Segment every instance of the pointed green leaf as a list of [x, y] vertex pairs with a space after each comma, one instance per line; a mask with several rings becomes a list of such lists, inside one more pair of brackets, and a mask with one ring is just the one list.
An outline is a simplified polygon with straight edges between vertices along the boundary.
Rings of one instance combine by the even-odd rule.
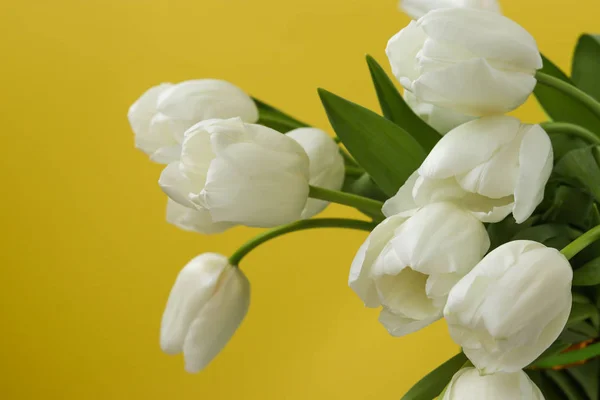
[[596, 359], [597, 360], [592, 360], [582, 365], [569, 368], [566, 371], [579, 385], [584, 391], [590, 399], [594, 400], [598, 399], [599, 395], [600, 365], [600, 360]]
[[598, 309], [592, 304], [588, 303], [583, 303], [573, 302], [571, 312], [568, 319], [567, 326], [568, 328], [586, 320], [590, 319], [595, 326], [598, 326], [598, 321], [600, 321], [600, 313]]
[[423, 378], [416, 384], [403, 396], [401, 400], [431, 400], [437, 397], [444, 389], [451, 380], [455, 373], [460, 370], [467, 360], [466, 356], [462, 353], [460, 353], [450, 359], [431, 372]]
[[552, 379], [557, 386], [563, 391], [566, 396], [566, 399], [571, 400], [587, 400], [585, 396], [581, 390], [575, 382], [567, 375], [565, 371], [546, 371], [546, 373], [550, 379]]
[[573, 286], [594, 286], [600, 284], [600, 256], [590, 261], [574, 272], [573, 281]]
[[399, 126], [369, 110], [323, 89], [319, 89], [319, 94], [330, 122], [337, 135], [351, 154], [386, 194], [388, 196], [393, 196], [411, 174], [418, 168], [427, 155], [417, 141]]
[[560, 133], [550, 133], [549, 136], [552, 144], [555, 164], [567, 153], [572, 150], [589, 146], [589, 143], [578, 137], [567, 135]]
[[550, 247], [552, 247], [560, 250], [566, 246], [577, 237], [577, 233], [565, 224], [543, 224], [522, 230], [513, 237], [512, 240], [529, 240], [536, 241]]
[[560, 176], [565, 178], [573, 184], [585, 189], [589, 193], [598, 201], [600, 201], [600, 146], [589, 146], [585, 148], [572, 150], [563, 156], [555, 167], [554, 172]]
[[573, 60], [572, 77], [577, 87], [581, 89], [590, 95], [600, 100], [600, 80], [598, 80], [598, 73], [600, 70], [600, 35], [583, 34], [579, 39], [575, 52]]
[[375, 59], [368, 54], [366, 58], [370, 72], [383, 115], [388, 119], [400, 126], [415, 138], [426, 151], [430, 151], [441, 138], [440, 134], [414, 113], [410, 106], [406, 103], [394, 84], [385, 71]]
[[[587, 128], [593, 132], [600, 134], [600, 120], [592, 113], [573, 99], [559, 91], [544, 85], [537, 85], [534, 91], [536, 98], [551, 119], [558, 122], [571, 122]], [[559, 68], [548, 59], [542, 56], [544, 65], [540, 71], [574, 85], [570, 78]]]
[[257, 123], [276, 130], [282, 133], [285, 133], [291, 130], [303, 127], [307, 127], [308, 125], [261, 101], [255, 98], [253, 99], [259, 111], [259, 120]]

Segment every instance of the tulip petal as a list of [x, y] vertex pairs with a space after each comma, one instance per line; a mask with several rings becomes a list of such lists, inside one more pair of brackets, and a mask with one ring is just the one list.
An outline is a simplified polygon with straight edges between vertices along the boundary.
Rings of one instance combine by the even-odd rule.
[[143, 140], [148, 134], [150, 122], [156, 112], [159, 95], [173, 85], [169, 83], [163, 83], [149, 89], [141, 95], [129, 109], [128, 114], [128, 118], [132, 129], [136, 136], [136, 140]]
[[379, 320], [392, 336], [399, 337], [415, 332], [439, 320], [442, 316], [441, 314], [429, 317], [429, 318], [421, 320], [416, 320], [395, 314], [389, 310], [384, 308], [380, 313]]
[[411, 82], [419, 77], [419, 72], [416, 57], [427, 37], [423, 31], [416, 22], [412, 21], [409, 25], [400, 31], [389, 40], [386, 48], [386, 52], [394, 75], [403, 86], [411, 91]]
[[236, 225], [225, 222], [214, 223], [208, 211], [204, 209], [194, 209], [186, 207], [170, 199], [168, 199], [166, 217], [167, 221], [183, 230], [205, 234], [214, 234], [223, 232]]
[[173, 200], [178, 203], [189, 208], [197, 208], [190, 200], [189, 196], [195, 189], [193, 182], [184, 175], [181, 170], [181, 166], [179, 162], [173, 162], [175, 163], [168, 164], [162, 172], [159, 179], [159, 185], [164, 192]]
[[238, 268], [234, 267], [227, 271], [216, 291], [191, 324], [183, 345], [183, 349], [186, 370], [191, 373], [198, 372], [207, 366], [229, 341], [243, 320], [248, 310], [250, 299], [250, 286], [246, 277]]
[[206, 304], [216, 291], [221, 275], [229, 265], [227, 258], [221, 255], [212, 253], [205, 253], [195, 258], [188, 263], [179, 274], [172, 289], [162, 318], [160, 343], [162, 350], [169, 354], [177, 354], [183, 350], [185, 338], [190, 327], [199, 312]]
[[464, 124], [446, 134], [431, 151], [419, 169], [419, 173], [422, 177], [437, 179], [444, 179], [467, 172], [479, 165], [489, 160], [503, 146], [509, 143], [515, 138], [519, 131], [520, 122], [516, 118], [505, 116], [478, 119]]
[[386, 201], [382, 209], [383, 214], [387, 217], [408, 212], [406, 211], [416, 210], [418, 207], [413, 198], [413, 189], [417, 180], [419, 179], [418, 171], [415, 171], [406, 181], [404, 185], [400, 187], [396, 195]]
[[552, 171], [553, 161], [553, 152], [551, 142], [548, 135], [538, 124], [534, 126], [524, 126], [523, 129], [527, 129], [521, 145], [519, 159], [520, 168], [515, 190], [515, 205], [513, 213], [515, 219], [517, 223], [521, 223], [531, 216], [537, 206], [542, 202], [544, 194], [544, 189]]

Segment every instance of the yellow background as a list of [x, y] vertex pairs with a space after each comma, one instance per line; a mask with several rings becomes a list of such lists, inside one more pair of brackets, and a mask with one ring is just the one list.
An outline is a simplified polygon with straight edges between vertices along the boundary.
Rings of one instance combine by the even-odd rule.
[[[251, 310], [240, 330], [222, 354], [199, 376], [183, 372], [182, 358], [163, 355], [158, 348], [158, 329], [163, 307], [176, 274], [189, 259], [206, 250], [229, 254], [256, 231], [241, 228], [210, 238], [178, 230], [164, 221], [165, 198], [156, 183], [161, 168], [135, 149], [126, 118], [127, 107], [150, 85], [206, 77], [228, 79], [252, 94], [315, 125], [329, 128], [315, 91], [320, 86], [372, 108], [377, 108], [363, 56], [369, 52], [387, 66], [383, 50], [388, 38], [409, 21], [391, 0], [5, 0], [0, 2], [0, 99], [2, 136], [0, 158], [2, 248], [0, 252], [0, 399], [397, 399], [421, 376], [457, 351], [442, 323], [405, 338], [391, 338], [377, 322], [377, 311], [365, 309], [346, 284], [349, 265], [365, 233], [334, 230], [293, 234], [260, 248], [242, 263], [253, 287]], [[572, 48], [580, 31], [600, 32], [598, 0], [506, 0], [502, 2], [505, 13], [525, 26], [537, 39], [542, 51], [564, 68], [568, 68]], [[532, 102], [517, 113], [532, 122], [543, 117]], [[336, 205], [326, 215], [357, 215]]]

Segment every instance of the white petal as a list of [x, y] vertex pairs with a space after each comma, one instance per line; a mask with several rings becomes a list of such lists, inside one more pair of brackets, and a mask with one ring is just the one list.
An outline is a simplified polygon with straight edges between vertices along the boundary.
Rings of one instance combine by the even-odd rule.
[[170, 199], [169, 198], [167, 205], [166, 219], [170, 223], [184, 230], [206, 234], [213, 234], [220, 233], [234, 226], [234, 224], [224, 222], [214, 223], [208, 211], [204, 209], [192, 209], [184, 206]]
[[227, 258], [221, 255], [212, 253], [205, 253], [191, 260], [180, 272], [171, 291], [163, 316], [161, 326], [161, 336], [160, 340], [162, 350], [169, 354], [176, 354], [182, 351], [185, 337], [193, 320], [214, 294], [221, 276], [226, 269], [230, 267]]
[[415, 332], [435, 322], [441, 318], [441, 314], [433, 316], [429, 318], [421, 320], [416, 320], [392, 313], [390, 310], [384, 309], [380, 312], [379, 320], [392, 336], [399, 337]]
[[128, 118], [132, 129], [136, 135], [142, 138], [146, 136], [148, 132], [150, 121], [156, 113], [158, 99], [161, 93], [173, 85], [169, 83], [163, 83], [149, 89], [141, 95], [129, 109], [128, 114]]
[[[324, 131], [314, 128], [300, 128], [291, 131], [286, 134], [300, 144], [307, 154], [310, 162], [309, 172], [310, 176], [309, 181], [310, 185], [331, 190], [340, 190], [343, 184], [345, 176], [345, 165], [338, 146]], [[309, 199], [302, 213], [302, 218], [307, 219], [321, 212], [329, 203], [321, 200], [313, 199]]]
[[166, 166], [162, 172], [159, 179], [159, 185], [164, 192], [174, 201], [184, 206], [191, 208], [196, 207], [190, 200], [190, 193], [195, 192], [196, 188], [191, 180], [181, 172], [181, 164], [177, 161]]
[[432, 10], [443, 8], [456, 7], [464, 7], [473, 8], [500, 13], [500, 8], [496, 0], [401, 0], [400, 4], [400, 8], [411, 17], [416, 20], [420, 18]]
[[523, 104], [532, 92], [536, 84], [535, 78], [531, 75], [520, 72], [503, 71], [492, 68], [485, 59], [473, 59], [438, 70], [425, 73], [415, 80], [411, 90], [420, 101], [430, 103], [443, 108], [449, 108], [464, 114], [475, 116], [497, 115], [511, 111]]
[[521, 144], [520, 154], [519, 158], [520, 168], [515, 190], [515, 205], [513, 213], [517, 223], [521, 223], [527, 219], [534, 211], [543, 199], [545, 186], [551, 174], [553, 163], [553, 152], [551, 143], [547, 133], [538, 125], [533, 126], [525, 126], [521, 129], [528, 129]]
[[[416, 60], [416, 56], [425, 42], [426, 38], [424, 31], [420, 28], [416, 22], [412, 21], [409, 25], [392, 37], [389, 41], [386, 48], [386, 52], [394, 75], [403, 86], [410, 90], [410, 83], [419, 77], [418, 66]], [[408, 79], [408, 85], [406, 82]]]
[[427, 103], [419, 102], [411, 92], [405, 90], [404, 97], [406, 102], [417, 115], [437, 131], [443, 135], [455, 128], [476, 118], [452, 110], [439, 107]]
[[451, 131], [447, 134], [437, 143], [419, 169], [419, 175], [429, 178], [443, 179], [467, 172], [478, 165], [490, 159], [499, 148], [513, 140], [519, 132], [520, 122], [516, 118], [505, 116], [483, 118], [466, 123]]
[[482, 375], [474, 368], [468, 367], [460, 370], [455, 374], [445, 391], [442, 400], [502, 400], [506, 399], [535, 400], [543, 400], [544, 398], [539, 389], [522, 370], [512, 373], [501, 373], [489, 375]]
[[250, 299], [250, 285], [244, 274], [237, 268], [230, 268], [225, 276], [223, 276], [219, 286], [214, 294], [196, 317], [190, 327], [184, 342], [183, 349], [186, 370], [191, 373], [198, 372], [207, 366], [229, 341], [243, 320], [248, 310]]
[[419, 177], [418, 171], [415, 171], [407, 180], [403, 186], [401, 186], [396, 195], [386, 201], [382, 209], [383, 214], [388, 217], [414, 210], [418, 207], [413, 198], [413, 189]]
[[526, 72], [532, 75], [534, 71], [542, 67], [542, 60], [534, 38], [531, 34], [515, 22], [499, 14], [486, 12], [470, 8], [447, 8], [433, 11], [420, 20], [419, 24], [428, 36], [436, 40], [450, 43], [456, 47], [461, 47], [479, 57], [483, 57], [495, 61], [495, 66], [509, 70]]

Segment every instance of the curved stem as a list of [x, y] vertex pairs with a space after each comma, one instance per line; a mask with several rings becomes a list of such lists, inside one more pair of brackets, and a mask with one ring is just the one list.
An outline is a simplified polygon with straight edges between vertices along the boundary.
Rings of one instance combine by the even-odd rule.
[[586, 107], [600, 119], [600, 103], [591, 96], [572, 85], [560, 79], [538, 71], [535, 76], [538, 82], [539, 83], [553, 88], [558, 90], [576, 100]]
[[261, 234], [250, 240], [240, 247], [229, 259], [230, 264], [234, 266], [238, 266], [241, 260], [249, 253], [257, 247], [270, 240], [285, 234], [303, 230], [321, 228], [343, 228], [367, 231], [371, 231], [375, 226], [373, 223], [365, 221], [359, 220], [335, 218], [326, 219], [313, 219], [297, 221], [268, 231]]
[[546, 122], [539, 125], [548, 133], [555, 133], [566, 134], [578, 137], [592, 144], [600, 144], [600, 138], [595, 134], [589, 130], [581, 126], [569, 123], [559, 122]]
[[358, 167], [351, 166], [347, 166], [346, 165], [345, 170], [346, 175], [354, 177], [358, 177], [362, 176], [365, 172], [362, 168]]
[[570, 260], [572, 258], [588, 246], [600, 238], [600, 224], [580, 236], [560, 251], [566, 258]]
[[318, 187], [310, 186], [309, 197], [317, 199], [349, 206], [368, 212], [371, 215], [384, 217], [381, 211], [383, 206], [382, 202], [365, 197], [339, 191], [335, 191]]

